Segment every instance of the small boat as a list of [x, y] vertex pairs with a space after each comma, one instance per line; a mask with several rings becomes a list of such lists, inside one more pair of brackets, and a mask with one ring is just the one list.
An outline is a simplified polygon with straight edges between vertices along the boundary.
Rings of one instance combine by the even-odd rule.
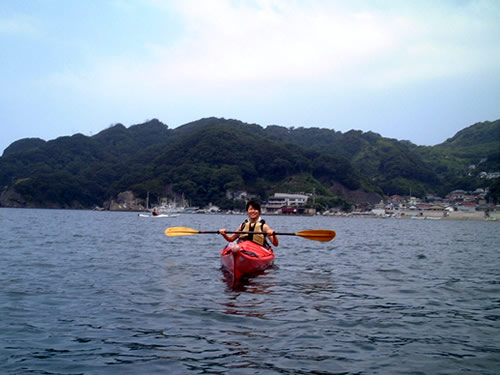
[[180, 214], [160, 214], [156, 215], [148, 214], [138, 214], [139, 217], [156, 218], [172, 218], [180, 216]]
[[264, 247], [251, 241], [244, 241], [237, 243], [229, 243], [221, 252], [221, 261], [223, 266], [235, 279], [239, 279], [244, 276], [259, 271], [261, 271], [269, 267], [273, 264], [275, 256], [273, 250]]

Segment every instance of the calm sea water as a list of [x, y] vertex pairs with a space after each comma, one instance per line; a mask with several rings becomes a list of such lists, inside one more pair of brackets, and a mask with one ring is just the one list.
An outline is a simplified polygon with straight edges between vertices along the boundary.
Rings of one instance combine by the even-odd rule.
[[219, 253], [225, 242], [220, 236], [204, 234], [167, 238], [162, 232], [169, 226], [186, 226], [202, 230], [235, 229], [245, 217], [220, 215], [191, 215], [162, 219], [139, 218], [135, 213], [16, 209], [0, 208], [0, 374], [496, 374], [500, 373], [500, 224], [495, 222], [359, 219], [312, 217], [267, 217], [268, 224], [279, 231], [292, 232], [308, 229], [335, 229], [338, 237], [331, 242], [323, 243], [292, 236], [282, 236], [276, 252], [276, 265], [262, 274], [236, 286], [229, 284], [220, 268]]

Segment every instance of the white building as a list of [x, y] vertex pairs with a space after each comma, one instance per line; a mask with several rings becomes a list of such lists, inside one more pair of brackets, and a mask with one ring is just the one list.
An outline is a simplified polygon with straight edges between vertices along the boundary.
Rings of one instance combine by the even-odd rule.
[[266, 205], [266, 208], [270, 210], [275, 210], [279, 209], [283, 207], [291, 207], [293, 206], [298, 207], [302, 206], [306, 204], [309, 197], [308, 195], [300, 194], [275, 193], [271, 198], [270, 196]]

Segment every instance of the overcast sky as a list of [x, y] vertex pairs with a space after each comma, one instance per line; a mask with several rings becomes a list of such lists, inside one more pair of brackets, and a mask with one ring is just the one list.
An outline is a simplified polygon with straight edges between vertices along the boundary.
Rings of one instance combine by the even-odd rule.
[[90, 0], [86, 1], [44, 0], [0, 1], [0, 154], [13, 141], [27, 137], [37, 137], [47, 140], [77, 133], [92, 135], [115, 123], [131, 126], [156, 117], [171, 128], [206, 117], [224, 117], [265, 126], [273, 124], [288, 127], [323, 127], [345, 132], [351, 129], [376, 132], [386, 137], [409, 140], [420, 145], [434, 145], [444, 141], [465, 127], [481, 121], [500, 119], [500, 0], [430, 0], [369, 0]]

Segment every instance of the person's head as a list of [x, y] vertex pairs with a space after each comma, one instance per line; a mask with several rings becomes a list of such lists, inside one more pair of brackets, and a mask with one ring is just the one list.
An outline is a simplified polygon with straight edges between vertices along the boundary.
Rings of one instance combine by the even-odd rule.
[[251, 200], [247, 202], [246, 207], [246, 209], [247, 213], [250, 207], [251, 207], [259, 212], [260, 215], [261, 211], [261, 207], [260, 204], [256, 201], [255, 200]]

